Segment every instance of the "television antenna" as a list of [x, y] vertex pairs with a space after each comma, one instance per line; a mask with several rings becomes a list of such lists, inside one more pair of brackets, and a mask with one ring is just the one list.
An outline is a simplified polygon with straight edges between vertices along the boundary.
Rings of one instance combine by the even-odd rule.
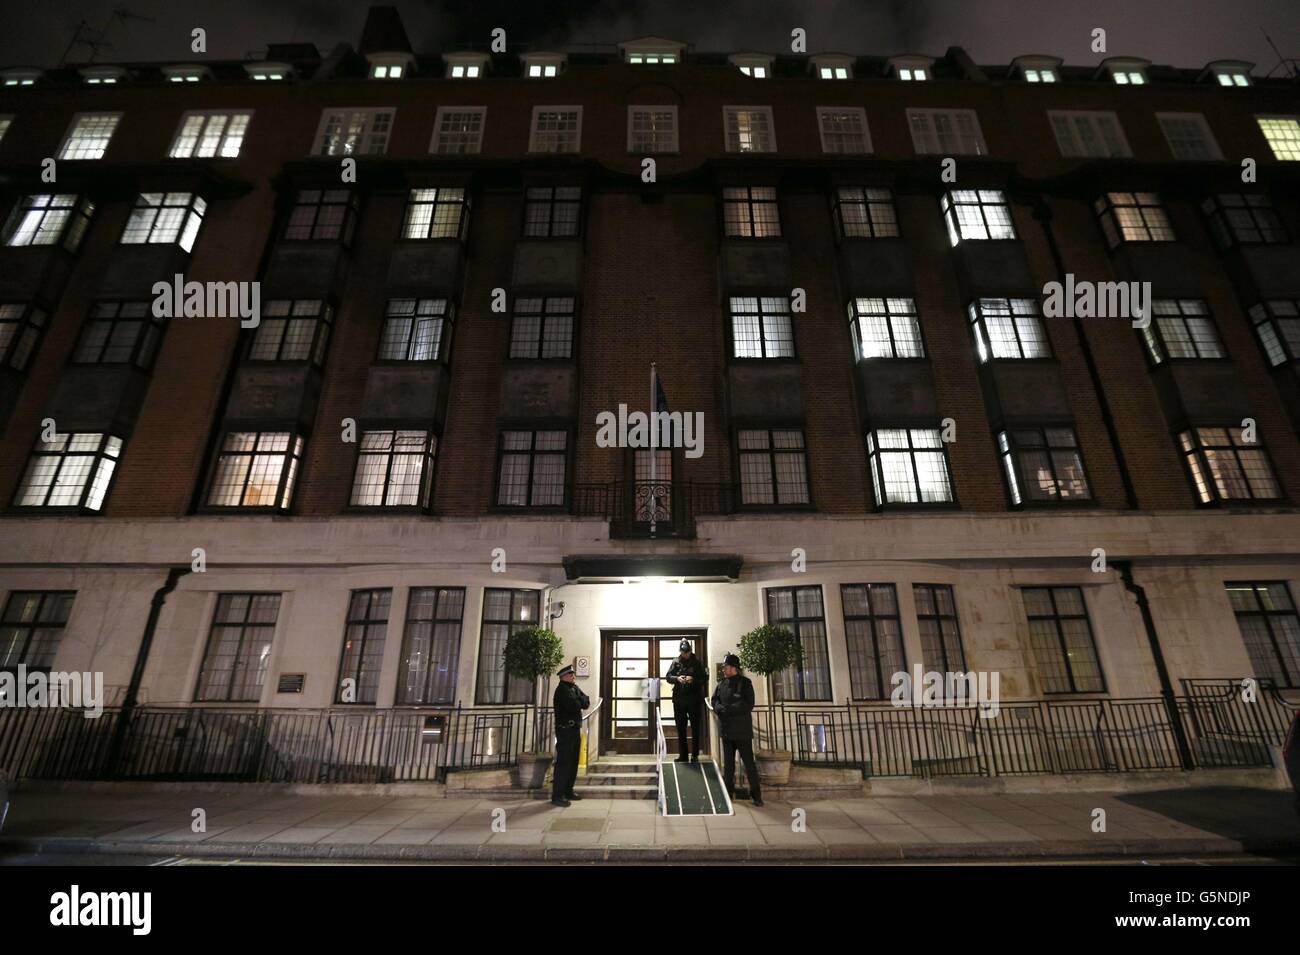
[[1296, 60], [1283, 57], [1272, 39], [1261, 25], [1261, 30], [1267, 43], [1278, 58], [1278, 62], [1269, 71], [1267, 76], [1271, 76], [1277, 70], [1278, 66], [1282, 67], [1288, 76], [1294, 79], [1297, 75], [1296, 66]]
[[59, 61], [59, 66], [63, 66], [74, 47], [82, 46], [90, 50], [87, 62], [93, 64], [102, 49], [111, 49], [112, 45], [106, 38], [114, 26], [133, 20], [153, 22], [154, 18], [138, 14], [119, 4], [112, 10], [107, 21], [102, 28], [95, 29], [84, 16], [80, 17], [69, 43]]

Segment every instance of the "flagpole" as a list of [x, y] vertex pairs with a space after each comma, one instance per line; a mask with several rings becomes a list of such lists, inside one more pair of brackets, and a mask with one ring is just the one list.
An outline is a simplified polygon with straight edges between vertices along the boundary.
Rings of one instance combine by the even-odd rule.
[[650, 373], [650, 415], [649, 419], [650, 427], [650, 492], [649, 496], [650, 516], [650, 536], [654, 538], [656, 531], [657, 491], [656, 485], [657, 475], [657, 431], [654, 414], [656, 407], [657, 392], [656, 387], [656, 364], [652, 361]]

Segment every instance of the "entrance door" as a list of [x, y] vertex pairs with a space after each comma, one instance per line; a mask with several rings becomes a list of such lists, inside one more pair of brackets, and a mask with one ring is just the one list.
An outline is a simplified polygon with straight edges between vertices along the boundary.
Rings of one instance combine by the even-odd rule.
[[[662, 679], [679, 653], [681, 639], [689, 640], [697, 657], [705, 659], [704, 630], [627, 630], [603, 632], [602, 697], [609, 702], [604, 709], [601, 751], [607, 753], [654, 754], [656, 735], [651, 706], [644, 698], [648, 678]], [[676, 755], [676, 736], [670, 684], [660, 683], [663, 699], [660, 706], [669, 753]], [[700, 749], [707, 751], [707, 733]]]

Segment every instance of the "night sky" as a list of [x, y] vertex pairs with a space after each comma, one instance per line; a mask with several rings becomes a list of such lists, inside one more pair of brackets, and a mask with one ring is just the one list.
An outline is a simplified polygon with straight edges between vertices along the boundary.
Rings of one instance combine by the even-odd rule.
[[[1108, 29], [1108, 54], [1142, 56], [1162, 65], [1199, 66], [1214, 58], [1239, 58], [1256, 62], [1258, 75], [1268, 74], [1278, 61], [1262, 35], [1266, 30], [1286, 58], [1300, 57], [1300, 0], [847, 0], [795, 3], [766, 0], [498, 0], [409, 0], [397, 3], [416, 51], [430, 53], [459, 46], [486, 44], [491, 28], [504, 27], [511, 43], [535, 47], [612, 43], [652, 33], [693, 44], [696, 50], [731, 52], [746, 49], [788, 53], [790, 28], [801, 25], [809, 34], [808, 52], [837, 51], [868, 55], [913, 52], [940, 55], [951, 45], [963, 45], [979, 63], [1005, 63], [1020, 53], [1045, 53], [1063, 57], [1067, 64], [1092, 64], [1101, 58], [1089, 50], [1090, 31], [1097, 25]], [[189, 59], [189, 30], [200, 25], [208, 31], [210, 58], [241, 58], [262, 52], [267, 42], [310, 41], [326, 52], [338, 41], [357, 42], [369, 2], [362, 0], [80, 0], [57, 3], [4, 0], [4, 30], [0, 32], [0, 65], [57, 65], [82, 15], [96, 32], [108, 24], [115, 6], [149, 18], [111, 25], [96, 61], [117, 62]], [[68, 62], [89, 62], [92, 52], [83, 46], [72, 49]]]

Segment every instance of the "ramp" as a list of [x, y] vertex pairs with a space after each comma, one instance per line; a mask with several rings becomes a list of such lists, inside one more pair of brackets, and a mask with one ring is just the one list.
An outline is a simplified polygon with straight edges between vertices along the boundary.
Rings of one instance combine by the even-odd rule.
[[662, 813], [666, 816], [709, 815], [734, 815], [733, 807], [724, 787], [716, 764], [708, 759], [693, 763], [681, 763], [674, 761], [665, 761], [661, 764], [662, 784]]

